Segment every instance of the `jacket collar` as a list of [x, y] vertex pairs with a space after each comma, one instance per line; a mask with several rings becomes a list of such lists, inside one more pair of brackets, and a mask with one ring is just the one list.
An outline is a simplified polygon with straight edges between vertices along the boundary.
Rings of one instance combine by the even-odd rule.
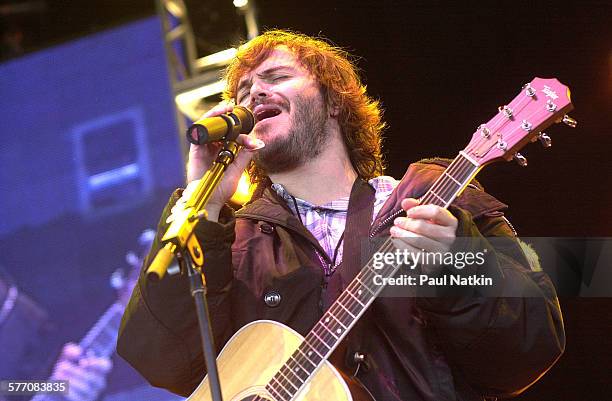
[[242, 218], [265, 221], [273, 224], [278, 225], [297, 233], [313, 244], [323, 258], [328, 259], [328, 256], [314, 236], [310, 232], [292, 212], [288, 207], [285, 200], [280, 197], [271, 187], [268, 182], [268, 186], [260, 190], [260, 196], [250, 202], [236, 212], [236, 218]]

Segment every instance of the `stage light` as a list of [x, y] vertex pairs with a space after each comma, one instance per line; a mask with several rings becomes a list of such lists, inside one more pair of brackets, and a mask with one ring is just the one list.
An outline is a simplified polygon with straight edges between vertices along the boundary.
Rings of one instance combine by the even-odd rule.
[[248, 0], [233, 0], [233, 3], [236, 8], [240, 8], [244, 7], [248, 4]]
[[249, 175], [245, 171], [240, 178], [236, 192], [231, 197], [230, 201], [237, 204], [242, 205], [248, 201], [251, 197], [255, 188], [255, 186], [251, 184]]
[[177, 18], [183, 18], [185, 15], [185, 10], [184, 5], [180, 4], [177, 4], [176, 1], [170, 0], [165, 2], [165, 6], [168, 11], [169, 12]]

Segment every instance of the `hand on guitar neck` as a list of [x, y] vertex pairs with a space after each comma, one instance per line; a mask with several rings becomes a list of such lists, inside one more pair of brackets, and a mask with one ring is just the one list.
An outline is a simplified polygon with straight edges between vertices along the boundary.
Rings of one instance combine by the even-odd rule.
[[83, 401], [92, 401], [97, 400], [100, 394], [106, 388], [106, 377], [112, 367], [112, 363], [110, 359], [106, 357], [98, 357], [85, 354], [80, 346], [74, 343], [66, 343], [63, 348], [59, 358], [53, 368], [52, 374], [49, 380], [67, 380], [69, 383], [69, 394], [60, 396], [58, 395], [37, 395], [30, 401], [50, 401], [54, 400]]

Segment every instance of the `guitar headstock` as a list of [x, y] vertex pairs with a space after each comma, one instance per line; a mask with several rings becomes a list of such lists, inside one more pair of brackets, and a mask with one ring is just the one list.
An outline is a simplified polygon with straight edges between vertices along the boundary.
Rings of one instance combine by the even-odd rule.
[[524, 85], [521, 91], [509, 104], [499, 107], [497, 115], [485, 124], [481, 124], [473, 135], [469, 144], [463, 151], [471, 160], [481, 166], [500, 160], [510, 160], [514, 158], [521, 165], [527, 165], [526, 159], [518, 151], [526, 144], [540, 139], [545, 148], [551, 145], [550, 138], [542, 131], [554, 123], [563, 122], [572, 127], [576, 127], [576, 121], [565, 114], [573, 109], [570, 97], [570, 89], [555, 79], [534, 78], [530, 83]]
[[138, 251], [128, 251], [125, 257], [127, 264], [131, 267], [128, 269], [118, 269], [111, 275], [110, 282], [112, 287], [117, 291], [118, 299], [123, 305], [127, 305], [133, 289], [137, 282], [142, 264], [151, 246], [155, 237], [155, 231], [151, 229], [145, 229], [138, 238]]

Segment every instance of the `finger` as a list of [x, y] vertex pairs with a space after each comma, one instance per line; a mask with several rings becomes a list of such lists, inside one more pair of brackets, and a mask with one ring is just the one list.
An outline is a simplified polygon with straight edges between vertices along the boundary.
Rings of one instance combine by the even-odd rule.
[[53, 378], [57, 380], [68, 380], [70, 384], [70, 393], [74, 392], [79, 398], [75, 399], [82, 399], [84, 395], [88, 395], [88, 399], [93, 394], [97, 394], [100, 390], [106, 386], [106, 374], [108, 370], [102, 372], [97, 369], [110, 369], [110, 361], [102, 362], [102, 358], [82, 358], [78, 364], [63, 362], [54, 373]]
[[219, 141], [215, 142], [211, 142], [199, 145], [191, 143], [190, 146], [190, 157], [209, 157], [216, 156], [222, 145], [222, 142]]
[[86, 380], [83, 376], [83, 371], [74, 364], [69, 362], [64, 361], [57, 364], [51, 377], [52, 380], [67, 380], [69, 383], [69, 394], [73, 395], [82, 393], [86, 391], [89, 386], [87, 385]]
[[236, 169], [241, 172], [245, 170], [254, 156], [254, 151], [249, 151], [245, 152], [239, 152], [233, 164]]
[[202, 115], [201, 119], [216, 116], [228, 113], [234, 110], [234, 103], [230, 101], [223, 101], [218, 104], [212, 108]]
[[81, 401], [92, 401], [98, 398], [98, 396], [102, 389], [106, 387], [106, 380], [103, 378], [99, 378], [94, 382], [89, 381], [85, 381], [81, 379], [73, 378], [69, 380], [69, 389], [68, 400]]
[[79, 365], [88, 371], [95, 373], [99, 375], [104, 375], [109, 372], [113, 365], [111, 360], [109, 358], [95, 357], [88, 357], [90, 358], [85, 358], [79, 361]]
[[403, 245], [403, 249], [407, 246], [414, 247], [420, 251], [435, 252], [442, 252], [446, 251], [448, 247], [444, 244], [434, 239], [423, 236], [407, 230], [404, 230], [396, 226], [393, 226], [390, 231], [391, 235], [397, 243]]
[[417, 199], [411, 198], [406, 198], [401, 201], [401, 208], [407, 211], [414, 207], [419, 205], [419, 201]]
[[428, 237], [432, 239], [436, 239], [448, 237], [454, 234], [452, 226], [439, 225], [426, 219], [416, 219], [408, 217], [399, 217], [394, 220], [394, 226], [420, 235]]
[[81, 347], [75, 343], [70, 342], [65, 344], [62, 350], [58, 359], [59, 361], [66, 360], [76, 361], [82, 354], [83, 352]]
[[236, 141], [238, 144], [244, 146], [245, 150], [253, 151], [258, 150], [265, 147], [265, 143], [261, 140], [249, 135], [241, 134], [237, 137]]
[[424, 219], [429, 220], [434, 223], [445, 226], [456, 226], [457, 219], [447, 210], [441, 207], [434, 205], [420, 205], [412, 208], [406, 213], [407, 217], [414, 219]]

